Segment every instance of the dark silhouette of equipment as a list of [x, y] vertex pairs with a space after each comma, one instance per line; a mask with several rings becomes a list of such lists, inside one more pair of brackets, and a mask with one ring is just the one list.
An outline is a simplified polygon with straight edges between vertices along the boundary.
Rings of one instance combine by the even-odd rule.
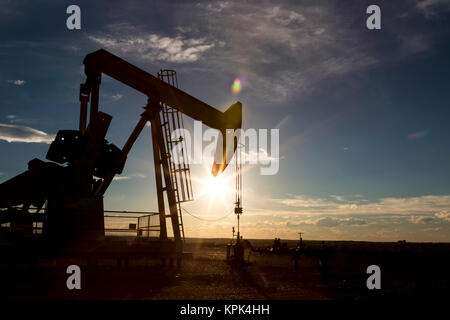
[[[173, 147], [184, 142], [181, 136], [173, 140], [171, 132], [182, 127], [182, 113], [208, 126], [220, 130], [224, 139], [223, 148], [216, 151], [221, 152], [223, 161], [214, 162], [212, 172], [215, 177], [227, 167], [227, 161], [236, 149], [227, 150], [226, 129], [237, 129], [241, 127], [242, 107], [240, 102], [233, 104], [224, 113], [178, 89], [176, 75], [173, 70], [161, 70], [156, 77], [104, 50], [99, 50], [87, 55], [83, 61], [85, 69], [86, 81], [80, 85], [80, 117], [78, 130], [62, 130], [58, 132], [45, 157], [52, 162], [45, 162], [38, 159], [31, 160], [28, 164], [28, 170], [0, 185], [0, 223], [10, 223], [11, 227], [20, 223], [43, 223], [42, 231], [47, 243], [60, 249], [82, 250], [93, 247], [105, 237], [103, 196], [115, 175], [122, 172], [129, 152], [146, 124], [150, 121], [157, 191], [159, 222], [159, 241], [162, 243], [173, 242], [176, 254], [181, 255], [184, 235], [180, 203], [193, 200], [189, 169], [185, 161], [175, 165], [172, 153]], [[99, 111], [99, 90], [103, 73], [133, 88], [147, 96], [147, 103], [136, 126], [123, 147], [119, 148], [105, 139], [112, 117], [104, 112]], [[171, 222], [173, 240], [168, 238], [166, 222], [167, 217]], [[166, 211], [164, 196], [168, 204], [168, 215]], [[45, 212], [44, 219], [41, 214], [43, 207]], [[38, 209], [29, 210], [33, 206]]]
[[[235, 207], [234, 211], [237, 217], [237, 241], [239, 242], [241, 237], [240, 234], [240, 216], [243, 212], [242, 203], [242, 175], [241, 173], [242, 169], [241, 152], [236, 152], [235, 159], [235, 172], [236, 170], [235, 177], [236, 181], [235, 182]], [[237, 150], [240, 151], [240, 149]]]
[[298, 248], [300, 251], [303, 247], [303, 241], [302, 236], [303, 232], [299, 232], [299, 243]]
[[[243, 213], [242, 202], [242, 155], [241, 150], [239, 145], [235, 155], [235, 205], [234, 212], [237, 218], [237, 231], [236, 242], [233, 242], [234, 238], [235, 228], [232, 229], [233, 233], [233, 237], [231, 243], [227, 245], [227, 262], [234, 266], [241, 267], [246, 265], [245, 257], [247, 252], [248, 257], [247, 262], [249, 262], [250, 254], [252, 250], [252, 246], [248, 240], [243, 241], [240, 231], [240, 217]], [[238, 141], [235, 141], [236, 145], [238, 144]]]

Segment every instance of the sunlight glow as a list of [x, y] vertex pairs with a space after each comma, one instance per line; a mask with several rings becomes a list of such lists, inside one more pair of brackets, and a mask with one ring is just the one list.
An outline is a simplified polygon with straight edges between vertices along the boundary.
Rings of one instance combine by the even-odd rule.
[[206, 203], [205, 213], [209, 214], [212, 212], [219, 215], [226, 211], [230, 210], [233, 206], [234, 202], [234, 177], [233, 172], [228, 171], [227, 174], [220, 174], [219, 176], [215, 177], [211, 174], [209, 166], [204, 166], [204, 175], [198, 176], [193, 176], [192, 179], [196, 186], [196, 189], [199, 190], [196, 196], [197, 200], [203, 198]]
[[[213, 159], [209, 161], [205, 161], [201, 167], [197, 167], [195, 171], [191, 177], [196, 200], [200, 200], [195, 203], [201, 206], [200, 210], [203, 215], [213, 217], [222, 216], [227, 213], [232, 211], [235, 205], [235, 196], [236, 192], [235, 188], [236, 184], [236, 172], [234, 167], [235, 159], [233, 156], [226, 170], [219, 175], [214, 177], [211, 172], [211, 167]], [[251, 167], [249, 166], [244, 166], [241, 172], [243, 173]]]
[[214, 177], [212, 176], [205, 180], [204, 187], [206, 192], [210, 194], [210, 196], [214, 197], [221, 196], [225, 194], [227, 190], [226, 182], [224, 178], [221, 176]]

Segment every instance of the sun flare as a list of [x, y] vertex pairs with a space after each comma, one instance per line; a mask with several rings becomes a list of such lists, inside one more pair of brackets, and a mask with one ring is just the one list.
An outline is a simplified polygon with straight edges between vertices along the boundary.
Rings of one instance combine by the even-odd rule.
[[229, 210], [232, 208], [234, 201], [234, 176], [231, 174], [222, 174], [215, 177], [209, 172], [205, 172], [202, 178], [193, 176], [192, 178], [197, 187], [198, 192], [196, 196], [197, 200], [202, 198], [207, 202], [206, 213], [210, 213], [211, 210], [218, 213]]
[[204, 183], [204, 189], [205, 193], [206, 193], [215, 198], [215, 197], [222, 196], [226, 193], [227, 193], [228, 189], [225, 179], [221, 176], [216, 177], [211, 176], [205, 180]]

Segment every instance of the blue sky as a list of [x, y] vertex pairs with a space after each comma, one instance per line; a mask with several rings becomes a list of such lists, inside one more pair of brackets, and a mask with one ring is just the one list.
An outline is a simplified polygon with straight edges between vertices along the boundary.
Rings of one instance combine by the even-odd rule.
[[[365, 26], [367, 6], [373, 1], [282, 1], [275, 4], [267, 1], [154, 1], [78, 1], [81, 11], [81, 30], [69, 31], [66, 27], [68, 1], [0, 1], [0, 183], [27, 169], [27, 162], [36, 157], [44, 159], [52, 137], [59, 129], [77, 129], [79, 111], [78, 96], [79, 83], [84, 81], [82, 61], [87, 53], [103, 48], [154, 74], [161, 68], [177, 69], [181, 89], [221, 110], [238, 100], [243, 103], [244, 128], [280, 128], [280, 172], [274, 176], [260, 176], [258, 166], [248, 166], [244, 176], [244, 215], [242, 220], [244, 236], [263, 238], [296, 238], [299, 231], [303, 231], [307, 239], [344, 239], [388, 241], [402, 239], [413, 241], [450, 241], [450, 188], [449, 107], [450, 1], [442, 0], [405, 1], [377, 1], [381, 9], [382, 30], [369, 31]], [[112, 184], [105, 197], [105, 208], [156, 211], [156, 202], [149, 129], [141, 135], [130, 155], [123, 175]], [[146, 97], [107, 77], [102, 78], [100, 108], [114, 117], [107, 140], [121, 147], [137, 122]], [[233, 193], [223, 195], [224, 204], [204, 195], [185, 207], [204, 219], [214, 220], [227, 214], [233, 207]], [[185, 216], [187, 236], [229, 236], [234, 217], [230, 215], [218, 221], [207, 222]], [[202, 194], [203, 185], [197, 181], [208, 176], [209, 164], [192, 166], [195, 193]], [[233, 79], [246, 79], [242, 92], [236, 96], [230, 90]], [[233, 167], [225, 173], [232, 178]]]

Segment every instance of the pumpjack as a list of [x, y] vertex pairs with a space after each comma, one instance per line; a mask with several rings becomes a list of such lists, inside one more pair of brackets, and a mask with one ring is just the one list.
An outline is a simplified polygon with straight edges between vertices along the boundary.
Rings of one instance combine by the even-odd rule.
[[[156, 77], [112, 54], [103, 49], [87, 54], [83, 62], [86, 79], [80, 86], [80, 117], [78, 130], [60, 130], [50, 146], [46, 158], [49, 162], [33, 159], [28, 164], [28, 170], [5, 182], [0, 185], [0, 225], [9, 224], [10, 228], [23, 224], [40, 223], [44, 224], [42, 240], [46, 248], [51, 248], [52, 252], [93, 252], [102, 246], [105, 241], [104, 209], [103, 196], [116, 174], [122, 173], [128, 154], [147, 123], [150, 122], [157, 193], [159, 222], [159, 241], [156, 241], [156, 253], [180, 257], [182, 250], [184, 234], [180, 206], [180, 202], [192, 200], [192, 187], [187, 183], [179, 182], [180, 174], [188, 174], [186, 167], [176, 168], [171, 158], [170, 148], [174, 142], [169, 134], [170, 123], [176, 124], [179, 115], [183, 114], [221, 131], [223, 138], [227, 138], [226, 130], [242, 128], [242, 104], [237, 102], [222, 112], [186, 93], [169, 81], [165, 81], [164, 77], [170, 76], [170, 70], [162, 70]], [[99, 110], [99, 92], [102, 74], [107, 75], [131, 87], [147, 96], [147, 102], [135, 128], [121, 149], [104, 139], [113, 117]], [[215, 151], [221, 153], [221, 161], [214, 161], [211, 173], [216, 176], [222, 173], [227, 166], [227, 159], [236, 151], [236, 143], [230, 150], [226, 141]], [[170, 219], [173, 233], [173, 238], [168, 236], [166, 219]], [[168, 204], [168, 213], [166, 213], [164, 196]], [[16, 239], [13, 231], [7, 236]]]

